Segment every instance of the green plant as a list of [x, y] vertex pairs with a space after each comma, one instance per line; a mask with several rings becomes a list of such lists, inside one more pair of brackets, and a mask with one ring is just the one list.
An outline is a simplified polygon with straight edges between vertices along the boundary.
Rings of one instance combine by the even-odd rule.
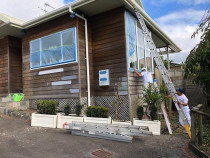
[[37, 108], [37, 112], [40, 114], [46, 114], [55, 115], [57, 112], [57, 108], [59, 104], [57, 101], [52, 101], [44, 100], [42, 101], [38, 101], [36, 102]]
[[157, 119], [157, 107], [153, 105], [154, 106], [150, 106], [150, 116], [152, 121]]
[[143, 116], [144, 113], [143, 108], [142, 106], [138, 106], [137, 111], [137, 115], [139, 120], [142, 120]]
[[[152, 120], [156, 119], [157, 113], [157, 106], [160, 105], [161, 101], [162, 101], [162, 97], [160, 93], [159, 92], [158, 88], [153, 87], [152, 84], [149, 83], [147, 88], [145, 87], [144, 86], [144, 91], [143, 96], [144, 102], [146, 102], [148, 106], [147, 107], [146, 113], [148, 117], [149, 116]], [[150, 115], [147, 110], [148, 110], [149, 107], [150, 111]]]
[[70, 104], [66, 104], [64, 107], [64, 112], [67, 117], [70, 113], [71, 115], [71, 108]]
[[75, 112], [77, 116], [80, 116], [82, 108], [83, 108], [83, 105], [79, 104], [78, 105], [77, 103]]
[[87, 109], [86, 113], [87, 117], [95, 117], [104, 118], [108, 118], [109, 114], [109, 109], [104, 107], [96, 106], [89, 106]]
[[205, 12], [205, 13], [197, 30], [193, 33], [192, 38], [196, 36], [197, 34], [201, 33], [201, 40], [199, 44], [196, 44], [196, 45], [191, 51], [189, 55], [186, 60], [186, 64], [184, 69], [185, 75], [184, 73], [184, 77], [189, 79], [191, 80], [198, 85], [202, 86], [204, 91], [204, 93], [207, 98], [207, 103], [209, 107], [210, 105], [210, 20], [210, 16], [209, 12]]

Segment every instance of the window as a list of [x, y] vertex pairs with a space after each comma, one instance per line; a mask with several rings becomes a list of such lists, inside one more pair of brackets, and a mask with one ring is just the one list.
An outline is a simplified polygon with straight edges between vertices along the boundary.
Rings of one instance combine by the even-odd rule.
[[30, 42], [30, 61], [31, 69], [54, 65], [65, 63], [73, 62], [77, 60], [76, 57], [76, 33], [75, 28], [73, 28], [60, 32], [38, 39], [34, 40]]
[[137, 45], [136, 40], [136, 28], [135, 30], [136, 23], [135, 19], [132, 15], [127, 12], [126, 12], [127, 14], [126, 15], [127, 19], [126, 17], [126, 23], [129, 24], [126, 29], [127, 33], [127, 40], [128, 56], [129, 60], [128, 65], [129, 63], [128, 67], [131, 68], [137, 68], [137, 58], [136, 43]]
[[127, 43], [128, 61], [129, 64], [128, 67], [131, 71], [132, 70], [135, 68], [140, 70], [144, 67], [146, 67], [148, 71], [153, 72], [154, 72], [153, 65], [153, 59], [151, 55], [149, 47], [148, 47], [143, 35], [143, 32], [139, 23], [135, 17], [128, 12], [126, 12], [126, 25], [127, 39]]

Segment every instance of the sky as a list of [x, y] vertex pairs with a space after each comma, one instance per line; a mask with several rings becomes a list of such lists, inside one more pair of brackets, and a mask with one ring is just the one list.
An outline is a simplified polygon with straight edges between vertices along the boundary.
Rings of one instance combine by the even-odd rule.
[[191, 36], [198, 26], [203, 16], [206, 9], [210, 9], [209, 4], [210, 6], [210, 0], [142, 0], [142, 4], [143, 4], [145, 10], [160, 27], [182, 50], [181, 53], [177, 54], [171, 54], [169, 59], [176, 63], [180, 63], [184, 62], [189, 54], [190, 51], [199, 43], [201, 34], [197, 35], [196, 37], [192, 39]]
[[[182, 52], [178, 54], [170, 55], [170, 59], [177, 63], [184, 61], [192, 48], [199, 43], [200, 39], [199, 35], [195, 38], [191, 40], [191, 36], [198, 26], [206, 9], [210, 9], [210, 0], [141, 0], [145, 10], [160, 27], [164, 31], [182, 50]], [[44, 9], [44, 3], [46, 2], [55, 8], [58, 8], [74, 0], [14, 0], [0, 0], [0, 12], [4, 13], [17, 18], [27, 21], [44, 14], [44, 12], [40, 8]], [[54, 10], [51, 8], [46, 6], [46, 10], [49, 11]]]

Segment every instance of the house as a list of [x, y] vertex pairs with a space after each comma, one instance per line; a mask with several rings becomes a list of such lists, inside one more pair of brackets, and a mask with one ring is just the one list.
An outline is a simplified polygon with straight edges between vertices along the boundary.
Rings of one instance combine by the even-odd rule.
[[116, 94], [122, 96], [120, 100], [121, 104], [118, 108], [119, 118], [123, 120], [129, 120], [136, 116], [136, 109], [138, 105], [137, 97], [142, 94], [142, 79], [137, 77], [132, 70], [135, 68], [140, 69], [145, 66], [148, 71], [154, 72], [154, 65], [150, 51], [145, 42], [141, 28], [136, 18], [133, 8], [134, 5], [142, 14], [150, 31], [157, 48], [167, 47], [170, 52], [177, 52], [181, 50], [157, 25], [148, 15], [144, 10], [140, 0], [78, 0], [67, 5], [27, 22], [23, 22], [3, 14], [0, 15], [0, 66], [1, 71], [0, 82], [0, 94], [3, 95], [10, 93], [17, 92], [18, 88], [23, 88], [25, 99], [30, 100], [31, 106], [35, 108], [35, 101], [42, 99], [50, 99], [59, 101], [61, 110], [66, 103], [71, 103], [74, 107], [78, 102], [90, 105], [104, 106], [110, 108], [110, 114], [114, 118], [115, 110]]

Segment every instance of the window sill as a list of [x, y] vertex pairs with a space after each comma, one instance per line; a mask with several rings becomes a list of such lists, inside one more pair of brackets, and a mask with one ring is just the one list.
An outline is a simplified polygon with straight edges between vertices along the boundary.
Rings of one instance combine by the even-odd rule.
[[59, 66], [63, 65], [72, 64], [78, 63], [78, 61], [75, 61], [71, 62], [63, 63], [52, 65], [46, 66], [34, 68], [30, 68], [31, 71], [41, 69], [53, 67]]

